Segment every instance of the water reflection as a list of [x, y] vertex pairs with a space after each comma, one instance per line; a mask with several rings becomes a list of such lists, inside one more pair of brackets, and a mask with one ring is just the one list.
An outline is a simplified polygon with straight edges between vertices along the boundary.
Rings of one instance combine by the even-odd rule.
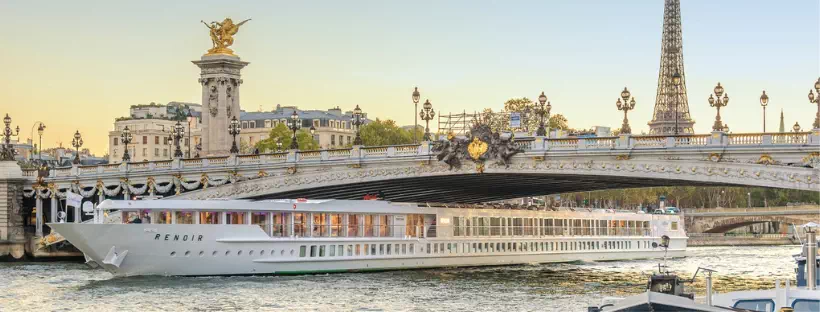
[[[75, 263], [0, 263], [0, 310], [17, 311], [50, 310], [88, 310], [92, 306], [99, 311], [191, 310], [198, 311], [238, 310], [261, 311], [336, 311], [340, 310], [379, 311], [409, 310], [420, 311], [486, 311], [509, 310], [584, 311], [585, 304], [598, 303], [603, 296], [626, 296], [644, 291], [647, 275], [657, 269], [658, 260], [627, 261], [464, 268], [450, 268], [387, 272], [292, 276], [238, 277], [146, 277], [112, 278], [110, 274]], [[686, 258], [668, 260], [667, 265], [683, 276], [689, 276], [700, 266], [718, 270], [714, 283], [716, 291], [771, 288], [775, 279], [793, 278], [795, 266], [790, 256], [800, 248], [793, 247], [740, 247], [691, 248]], [[705, 287], [703, 279], [699, 278], [694, 285], [696, 292], [702, 295]]]

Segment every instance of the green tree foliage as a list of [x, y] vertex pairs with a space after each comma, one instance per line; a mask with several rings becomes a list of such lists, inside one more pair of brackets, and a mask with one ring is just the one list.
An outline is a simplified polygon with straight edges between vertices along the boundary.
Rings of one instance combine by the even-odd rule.
[[[413, 144], [413, 137], [412, 132], [401, 128], [394, 121], [389, 119], [385, 120], [376, 119], [376, 120], [362, 126], [361, 125], [360, 135], [365, 146], [397, 145], [402, 144]], [[423, 132], [420, 128], [416, 128], [419, 141], [423, 138]]]
[[560, 129], [565, 130], [570, 129], [568, 124], [568, 120], [561, 114], [554, 114], [549, 117], [548, 125], [550, 129]]
[[[275, 152], [277, 149], [277, 142], [282, 142], [282, 149], [287, 150], [291, 144], [292, 136], [292, 131], [286, 127], [284, 123], [280, 123], [270, 131], [268, 138], [257, 142], [254, 146], [259, 149], [260, 153], [264, 153]], [[308, 130], [302, 129], [297, 132], [297, 141], [300, 150], [314, 150], [319, 149], [319, 145], [309, 132]]]
[[742, 207], [784, 206], [790, 203], [820, 203], [820, 192], [794, 190], [751, 187], [699, 187], [681, 186], [679, 187], [661, 187], [609, 190], [560, 194], [563, 205], [581, 205], [583, 199], [590, 199], [590, 203], [596, 207], [619, 208], [627, 208], [627, 209], [657, 205], [660, 196], [666, 196], [667, 205], [683, 208], [704, 208], [725, 207], [729, 208]]

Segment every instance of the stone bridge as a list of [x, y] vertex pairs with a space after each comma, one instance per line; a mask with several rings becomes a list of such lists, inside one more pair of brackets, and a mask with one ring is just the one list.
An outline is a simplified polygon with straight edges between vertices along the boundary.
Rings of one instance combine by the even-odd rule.
[[820, 206], [794, 206], [790, 207], [743, 208], [726, 208], [698, 209], [688, 210], [684, 212], [685, 220], [685, 224], [689, 233], [724, 233], [733, 229], [757, 223], [768, 222], [775, 222], [798, 226], [810, 222], [820, 223]]
[[[232, 156], [196, 159], [175, 159], [165, 161], [57, 168], [41, 173], [29, 170], [23, 172], [25, 206], [36, 207], [38, 225], [45, 219], [56, 220], [54, 208], [70, 189], [90, 200], [158, 195], [183, 199], [224, 198], [318, 198], [359, 199], [368, 193], [382, 192], [387, 200], [418, 202], [456, 202], [469, 203], [576, 191], [657, 186], [690, 185], [700, 186], [737, 185], [813, 190], [820, 190], [820, 130], [811, 133], [731, 134], [720, 132], [702, 135], [660, 136], [632, 136], [585, 138], [557, 138], [529, 137], [516, 139], [513, 143], [524, 151], [512, 157], [509, 167], [492, 162], [479, 169], [469, 161], [457, 169], [438, 162], [429, 142], [413, 145], [369, 147], [359, 146], [343, 149]], [[69, 211], [69, 220], [76, 220], [80, 210]]]

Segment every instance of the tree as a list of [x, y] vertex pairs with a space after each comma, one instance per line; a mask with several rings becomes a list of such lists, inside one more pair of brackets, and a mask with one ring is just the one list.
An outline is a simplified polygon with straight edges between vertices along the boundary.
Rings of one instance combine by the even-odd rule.
[[539, 125], [539, 120], [533, 108], [534, 103], [526, 97], [520, 98], [514, 98], [507, 100], [504, 104], [504, 111], [509, 112], [507, 113], [517, 112], [521, 114], [521, 128], [527, 130], [527, 131], [537, 129]]
[[558, 129], [565, 130], [569, 129], [568, 120], [561, 114], [554, 114], [549, 117], [548, 125], [550, 129]]
[[413, 144], [413, 137], [411, 132], [401, 128], [396, 125], [395, 121], [389, 119], [385, 120], [378, 119], [362, 126], [360, 130], [360, 135], [365, 146], [373, 146], [392, 145], [409, 144]]
[[[281, 142], [281, 149], [285, 150], [289, 149], [292, 139], [292, 132], [284, 123], [280, 123], [270, 131], [268, 138], [258, 141], [254, 146], [259, 149], [260, 153], [272, 152], [277, 150], [277, 142]], [[307, 130], [303, 129], [297, 131], [297, 141], [300, 150], [314, 150], [319, 149], [319, 144]]]

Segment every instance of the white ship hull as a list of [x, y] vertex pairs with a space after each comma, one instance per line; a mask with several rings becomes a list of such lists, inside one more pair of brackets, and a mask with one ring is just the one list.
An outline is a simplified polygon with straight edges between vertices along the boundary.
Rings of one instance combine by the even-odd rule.
[[[505, 265], [535, 263], [622, 260], [685, 256], [686, 236], [671, 237], [668, 250], [652, 247], [652, 242], [659, 243], [661, 237], [607, 236], [550, 236], [459, 238], [380, 238], [362, 237], [350, 238], [338, 237], [316, 238], [271, 238], [259, 226], [251, 225], [153, 224], [67, 224], [48, 224], [104, 269], [117, 276], [150, 275], [183, 275], [187, 276], [210, 275], [293, 274], [387, 270], [444, 267]], [[364, 244], [377, 246], [375, 256], [362, 251], [357, 255], [350, 249], [363, 248]], [[623, 248], [604, 248], [607, 243]], [[479, 252], [473, 244], [484, 244]], [[310, 257], [312, 245], [315, 255]], [[443, 244], [441, 250], [434, 244]], [[335, 249], [331, 257], [330, 246]]]

